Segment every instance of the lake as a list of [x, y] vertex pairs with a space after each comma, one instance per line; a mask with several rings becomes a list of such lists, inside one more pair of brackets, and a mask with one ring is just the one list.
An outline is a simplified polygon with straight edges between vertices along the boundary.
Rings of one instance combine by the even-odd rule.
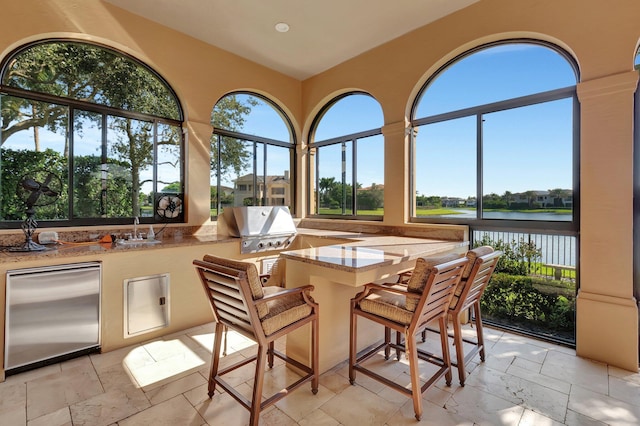
[[[485, 219], [521, 220], [557, 221], [572, 221], [572, 214], [540, 213], [513, 212], [497, 211], [487, 211], [483, 213]], [[456, 214], [450, 214], [440, 215], [437, 217], [458, 218], [470, 218], [472, 219], [476, 217], [476, 210], [464, 209], [458, 209]]]

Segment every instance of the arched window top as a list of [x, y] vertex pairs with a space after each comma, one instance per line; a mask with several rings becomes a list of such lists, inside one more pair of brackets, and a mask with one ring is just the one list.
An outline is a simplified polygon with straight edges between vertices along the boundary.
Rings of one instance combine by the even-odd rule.
[[362, 93], [349, 93], [336, 98], [326, 105], [316, 119], [313, 131], [313, 141], [316, 142], [383, 127], [384, 119], [382, 110], [377, 100], [368, 94]]
[[61, 40], [51, 40], [22, 47], [8, 57], [2, 65], [1, 78], [2, 85], [37, 93], [86, 102], [132, 112], [146, 114], [174, 120], [182, 121], [182, 112], [174, 92], [164, 80], [144, 64], [129, 56], [105, 47], [82, 42]]
[[227, 95], [220, 99], [213, 108], [211, 122], [214, 127], [229, 131], [267, 138], [279, 141], [294, 143], [295, 142], [290, 121], [283, 111], [274, 103], [264, 97], [250, 93], [235, 92]]
[[636, 70], [640, 70], [640, 48], [639, 48], [636, 53], [636, 55], [634, 59], [634, 67]]
[[441, 69], [424, 87], [415, 104], [413, 118], [421, 118], [505, 100], [572, 86], [577, 82], [577, 70], [572, 61], [568, 60], [568, 55], [548, 45], [531, 41], [511, 41], [488, 45], [470, 51], [452, 61]]

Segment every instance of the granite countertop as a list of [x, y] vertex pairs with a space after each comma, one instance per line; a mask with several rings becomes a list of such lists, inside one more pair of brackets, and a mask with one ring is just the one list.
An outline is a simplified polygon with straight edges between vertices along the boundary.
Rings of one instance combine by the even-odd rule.
[[[279, 254], [285, 258], [347, 271], [362, 271], [385, 265], [400, 263], [423, 256], [465, 248], [469, 243], [462, 241], [448, 241], [434, 239], [383, 235], [307, 228], [298, 228], [298, 235], [332, 239], [334, 244], [317, 247], [286, 250]], [[80, 242], [48, 245], [45, 251], [21, 252], [6, 250], [0, 251], [0, 263], [11, 263], [46, 258], [62, 258], [76, 256], [116, 253], [126, 251], [145, 251], [179, 247], [239, 241], [237, 238], [218, 235], [214, 233], [199, 235], [184, 235], [180, 233], [164, 235], [157, 244], [134, 244], [122, 245], [114, 243]]]
[[7, 249], [0, 251], [0, 263], [18, 262], [46, 258], [62, 258], [76, 256], [116, 253], [126, 251], [145, 251], [176, 247], [225, 242], [232, 242], [237, 239], [227, 236], [212, 235], [176, 235], [166, 238], [159, 239], [159, 243], [150, 244], [146, 243], [132, 244], [123, 245], [114, 243], [101, 243], [97, 241], [93, 242], [71, 243], [56, 244], [46, 245], [47, 249], [42, 251], [20, 252]]
[[[327, 237], [352, 239], [350, 242], [296, 250], [284, 251], [279, 254], [284, 258], [351, 272], [361, 272], [386, 265], [398, 264], [425, 256], [465, 249], [468, 245], [468, 241], [450, 241], [422, 238], [376, 235], [339, 232], [331, 233], [321, 231], [323, 236]], [[306, 234], [306, 229], [299, 233]]]

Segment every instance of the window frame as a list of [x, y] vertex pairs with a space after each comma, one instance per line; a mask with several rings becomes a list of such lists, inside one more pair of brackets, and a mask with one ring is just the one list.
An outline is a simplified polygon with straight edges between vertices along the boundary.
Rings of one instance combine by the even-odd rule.
[[[384, 212], [380, 215], [358, 215], [357, 188], [357, 164], [358, 140], [381, 135], [385, 144], [382, 127], [371, 129], [348, 134], [319, 141], [310, 142], [308, 146], [308, 151], [314, 155], [307, 155], [307, 170], [315, 170], [313, 183], [309, 176], [307, 180], [307, 211], [312, 218], [327, 219], [364, 220], [371, 221], [383, 221], [384, 216]], [[350, 182], [353, 202], [352, 206], [353, 214], [318, 214], [319, 210], [320, 196], [313, 197], [314, 187], [317, 191], [319, 187], [320, 177], [318, 173], [320, 157], [318, 148], [341, 144], [343, 145], [350, 142], [352, 143], [351, 162], [351, 170], [352, 178]], [[373, 96], [368, 93], [360, 91], [354, 91], [341, 94], [325, 104], [316, 116], [312, 122], [309, 139], [312, 140], [316, 130], [325, 113], [341, 100], [353, 95], [362, 95], [370, 97], [377, 101]], [[312, 206], [312, 200], [315, 200], [315, 206]], [[313, 160], [315, 164], [310, 164]], [[311, 215], [311, 211], [316, 212]]]
[[[222, 186], [220, 173], [221, 167], [220, 142], [223, 137], [233, 138], [244, 142], [248, 142], [252, 144], [252, 155], [253, 163], [251, 170], [253, 177], [251, 185], [254, 200], [261, 199], [263, 203], [268, 202], [269, 196], [268, 191], [264, 190], [262, 198], [257, 196], [261, 190], [262, 185], [266, 180], [268, 168], [267, 167], [267, 145], [289, 148], [290, 159], [290, 175], [289, 180], [290, 188], [291, 206], [290, 210], [292, 215], [296, 215], [295, 209], [296, 203], [297, 171], [295, 158], [297, 149], [296, 136], [293, 125], [291, 120], [281, 107], [267, 97], [259, 94], [247, 91], [237, 91], [231, 92], [222, 97], [240, 95], [246, 95], [258, 98], [273, 108], [283, 120], [286, 127], [288, 128], [291, 140], [287, 142], [251, 134], [218, 128], [213, 129], [212, 136], [216, 138], [215, 145], [217, 152], [216, 193], [218, 194], [215, 206], [216, 211], [219, 215], [211, 215], [211, 220], [217, 220], [222, 210], [221, 195], [220, 197]], [[264, 173], [259, 180], [257, 173], [257, 143], [263, 144], [262, 163]], [[210, 205], [213, 206], [210, 199]]]
[[[536, 230], [540, 231], [577, 234], [579, 229], [580, 209], [580, 106], [577, 94], [577, 85], [566, 87], [503, 100], [419, 118], [412, 118], [410, 125], [410, 133], [409, 190], [411, 195], [409, 209], [409, 222], [414, 223], [437, 223], [470, 225], [477, 229], [507, 228], [513, 230]], [[483, 158], [482, 115], [559, 100], [572, 99], [573, 110], [572, 129], [572, 156], [573, 168], [572, 172], [573, 190], [572, 221], [515, 220], [482, 218], [483, 189], [482, 182], [483, 175], [482, 164]], [[476, 218], [416, 217], [415, 205], [416, 133], [418, 126], [476, 116], [476, 197], [477, 203]], [[489, 48], [509, 44], [533, 44], [551, 49], [562, 56], [572, 68], [576, 76], [576, 81], [579, 81], [578, 67], [573, 58], [563, 50], [550, 43], [527, 39], [514, 39], [485, 44], [470, 50], [454, 58], [438, 69], [425, 83], [416, 96], [412, 108], [412, 117], [414, 116], [423, 97], [432, 82], [451, 65], [470, 55]]]
[[[157, 126], [163, 124], [179, 127], [180, 137], [180, 169], [181, 193], [184, 194], [185, 184], [185, 156], [184, 117], [182, 105], [175, 91], [165, 79], [148, 65], [131, 55], [116, 48], [99, 43], [68, 38], [52, 38], [25, 44], [15, 49], [4, 57], [0, 65], [0, 95], [4, 95], [22, 98], [26, 100], [57, 104], [68, 108], [68, 118], [66, 136], [69, 141], [69, 152], [73, 152], [74, 136], [74, 110], [81, 110], [101, 114], [103, 123], [110, 116], [149, 122], [153, 124], [153, 156], [157, 156]], [[107, 50], [114, 54], [119, 55], [135, 63], [153, 75], [163, 84], [175, 101], [180, 119], [174, 119], [132, 111], [125, 110], [95, 103], [66, 97], [60, 97], [46, 93], [4, 85], [3, 80], [12, 59], [17, 55], [37, 45], [52, 43], [72, 43], [88, 45]], [[38, 222], [38, 228], [44, 228], [80, 226], [96, 226], [130, 224], [134, 217], [107, 217], [73, 218], [73, 175], [74, 159], [71, 155], [68, 160], [68, 166], [67, 187], [69, 203], [67, 210], [70, 218], [63, 220], [42, 220]], [[20, 229], [22, 221], [0, 221], [0, 229]], [[157, 187], [157, 162], [153, 162], [153, 194], [161, 193]], [[155, 215], [139, 217], [140, 223], [156, 223]], [[101, 143], [103, 150], [107, 143], [105, 127], [102, 131]], [[186, 221], [184, 215], [182, 222]]]

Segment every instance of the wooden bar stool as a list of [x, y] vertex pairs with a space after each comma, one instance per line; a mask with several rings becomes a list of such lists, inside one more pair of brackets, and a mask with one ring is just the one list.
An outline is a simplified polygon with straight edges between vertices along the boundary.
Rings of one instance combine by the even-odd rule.
[[[434, 259], [418, 258], [409, 285], [389, 286], [372, 283], [366, 284], [364, 290], [351, 300], [349, 371], [350, 384], [355, 384], [356, 370], [363, 373], [402, 393], [412, 396], [416, 420], [420, 420], [422, 415], [421, 395], [444, 375], [448, 386], [452, 378], [446, 326], [448, 307], [468, 261], [465, 257], [443, 262]], [[365, 367], [363, 363], [384, 348], [388, 358], [388, 350], [392, 348], [405, 352], [409, 362], [411, 385], [410, 390]], [[386, 329], [384, 343], [356, 355], [357, 341], [357, 320], [359, 316], [383, 325]], [[438, 321], [441, 332], [442, 357], [438, 357], [417, 348], [415, 336], [431, 321]], [[441, 367], [421, 387], [420, 383], [420, 373], [418, 367], [418, 358]], [[390, 330], [405, 334], [405, 343], [392, 343], [389, 338]]]
[[[308, 285], [297, 288], [286, 289], [278, 286], [262, 286], [255, 264], [207, 255], [203, 259], [193, 261], [204, 288], [212, 307], [216, 324], [208, 391], [210, 399], [213, 395], [217, 384], [250, 412], [250, 426], [258, 426], [260, 412], [278, 401], [303, 384], [310, 381], [312, 393], [316, 395], [318, 388], [318, 306], [309, 295], [314, 286]], [[233, 330], [256, 342], [258, 346], [257, 354], [223, 369], [218, 368], [222, 344], [222, 337], [225, 327]], [[311, 324], [311, 365], [307, 366], [274, 349], [275, 340], [307, 324]], [[266, 363], [271, 369], [275, 356], [303, 371], [302, 377], [262, 402], [262, 392]], [[223, 375], [256, 360], [255, 378], [252, 399], [248, 400], [223, 379]]]

